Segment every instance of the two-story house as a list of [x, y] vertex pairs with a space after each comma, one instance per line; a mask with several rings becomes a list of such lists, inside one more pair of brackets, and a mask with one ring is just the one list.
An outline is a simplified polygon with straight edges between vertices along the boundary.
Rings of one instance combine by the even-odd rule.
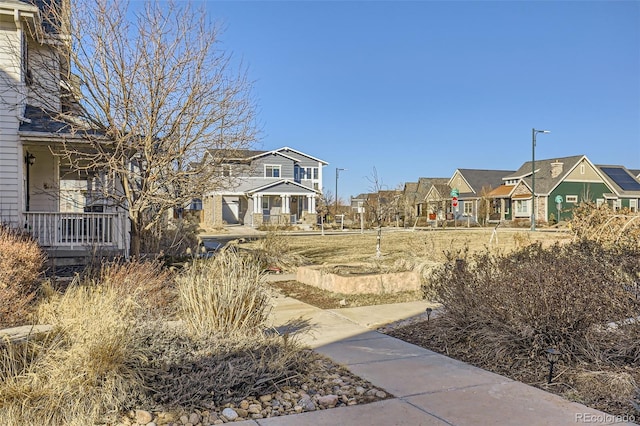
[[220, 186], [205, 194], [202, 201], [203, 215], [203, 223], [208, 226], [218, 227], [224, 224], [241, 224], [256, 227], [266, 223], [277, 224], [316, 223], [316, 199], [322, 192], [323, 167], [329, 163], [289, 147], [283, 147], [269, 151], [238, 150], [228, 151], [211, 150], [208, 155], [219, 160], [215, 162], [220, 164]]
[[108, 177], [87, 171], [79, 172], [59, 155], [63, 143], [83, 144], [82, 138], [62, 119], [70, 105], [72, 85], [65, 81], [63, 69], [69, 66], [69, 59], [59, 55], [55, 47], [64, 37], [43, 19], [50, 1], [36, 0], [27, 1], [11, 0], [0, 0], [0, 222], [30, 232], [43, 247], [53, 250], [93, 248], [125, 250], [127, 242], [126, 219], [124, 213], [109, 207], [103, 194]]

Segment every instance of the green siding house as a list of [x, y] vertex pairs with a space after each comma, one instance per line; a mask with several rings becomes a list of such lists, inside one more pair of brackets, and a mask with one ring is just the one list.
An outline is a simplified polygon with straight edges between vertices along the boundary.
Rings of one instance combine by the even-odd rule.
[[535, 184], [536, 192], [533, 198], [531, 193], [532, 183], [532, 162], [526, 162], [515, 173], [502, 177], [509, 191], [502, 191], [510, 196], [514, 219], [531, 218], [532, 206], [535, 204], [536, 220], [545, 223], [552, 221], [567, 220], [572, 217], [572, 210], [581, 202], [592, 202], [598, 205], [606, 203], [616, 210], [625, 207], [637, 212], [640, 198], [640, 181], [623, 166], [595, 166], [585, 155], [581, 155], [535, 161]]

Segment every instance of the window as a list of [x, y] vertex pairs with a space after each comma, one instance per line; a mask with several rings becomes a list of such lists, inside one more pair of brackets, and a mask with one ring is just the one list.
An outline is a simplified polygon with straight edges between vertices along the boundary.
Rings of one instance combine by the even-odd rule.
[[464, 202], [464, 214], [468, 216], [471, 216], [473, 212], [473, 203], [471, 202]]
[[604, 199], [600, 198], [596, 199], [596, 205], [597, 207], [601, 207], [604, 203]]
[[580, 174], [584, 175], [585, 173], [585, 165], [583, 164], [581, 164], [580, 169]]
[[222, 166], [222, 170], [221, 175], [224, 177], [230, 177], [231, 175], [231, 166], [227, 164], [223, 164]]
[[272, 177], [276, 178], [280, 177], [280, 170], [281, 166], [279, 165], [265, 165], [265, 177]]
[[319, 178], [319, 169], [316, 167], [314, 167], [313, 170], [313, 179], [316, 180]]
[[516, 215], [528, 215], [529, 211], [529, 206], [530, 200], [516, 200], [515, 203], [515, 211]]
[[578, 201], [578, 196], [576, 195], [567, 195], [566, 198], [566, 202], [569, 203], [577, 203]]
[[629, 209], [633, 212], [637, 212], [638, 204], [638, 199], [630, 199], [629, 202]]
[[202, 202], [202, 200], [200, 199], [193, 199], [190, 205], [189, 209], [192, 210], [198, 210], [198, 211], [203, 209]]
[[621, 201], [623, 200], [619, 199], [615, 199], [617, 200], [613, 200], [613, 207], [614, 211], [620, 210], [622, 205]]

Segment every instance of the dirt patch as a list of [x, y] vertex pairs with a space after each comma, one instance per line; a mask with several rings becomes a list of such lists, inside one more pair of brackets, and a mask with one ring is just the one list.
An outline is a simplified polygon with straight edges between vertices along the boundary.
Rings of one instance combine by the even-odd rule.
[[331, 292], [323, 290], [294, 281], [269, 282], [270, 286], [286, 296], [291, 297], [322, 309], [335, 309], [347, 307], [354, 307], [407, 302], [411, 301], [422, 300], [421, 292], [403, 292], [391, 294], [367, 294], [349, 295]]

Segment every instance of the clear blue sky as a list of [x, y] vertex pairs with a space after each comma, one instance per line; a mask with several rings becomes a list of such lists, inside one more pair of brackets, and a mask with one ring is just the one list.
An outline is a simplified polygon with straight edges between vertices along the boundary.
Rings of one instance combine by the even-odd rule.
[[640, 1], [627, 1], [207, 1], [210, 17], [223, 23], [222, 46], [244, 62], [255, 87], [263, 133], [258, 150], [290, 146], [331, 163], [324, 170], [324, 188], [335, 193], [335, 167], [349, 169], [340, 173], [338, 195], [344, 199], [372, 189], [370, 179], [374, 166], [383, 184], [390, 188], [423, 177], [450, 177], [457, 168], [517, 170], [523, 162], [531, 160], [531, 128], [548, 129], [553, 133], [537, 137], [536, 158], [541, 159], [584, 154], [595, 164], [620, 164], [640, 170]]

